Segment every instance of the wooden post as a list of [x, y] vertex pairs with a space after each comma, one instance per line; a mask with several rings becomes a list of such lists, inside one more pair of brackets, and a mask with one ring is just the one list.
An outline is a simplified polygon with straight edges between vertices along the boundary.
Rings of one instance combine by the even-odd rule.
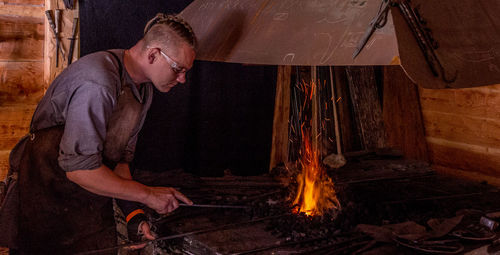
[[385, 145], [385, 134], [383, 124], [382, 111], [375, 76], [374, 67], [347, 67], [347, 75], [354, 111], [361, 137], [361, 139], [364, 149], [371, 150], [369, 149], [383, 148]]
[[352, 103], [350, 97], [349, 88], [346, 73], [346, 67], [341, 67], [335, 66], [334, 69], [336, 96], [335, 101], [338, 107], [338, 113], [340, 128], [340, 134], [342, 146], [344, 152], [359, 151], [361, 148], [358, 134], [357, 133], [357, 128], [353, 120], [352, 111]]
[[288, 133], [289, 125], [290, 103], [290, 88], [291, 70], [291, 66], [278, 66], [277, 83], [276, 89], [275, 104], [273, 123], [272, 145], [269, 170], [271, 170], [280, 163], [288, 161]]
[[428, 161], [428, 158], [423, 119], [420, 105], [417, 85], [412, 83], [406, 75], [400, 66], [389, 66], [384, 68], [384, 85], [383, 108], [383, 114], [384, 124], [387, 135], [387, 146], [398, 149], [404, 154], [406, 158]]

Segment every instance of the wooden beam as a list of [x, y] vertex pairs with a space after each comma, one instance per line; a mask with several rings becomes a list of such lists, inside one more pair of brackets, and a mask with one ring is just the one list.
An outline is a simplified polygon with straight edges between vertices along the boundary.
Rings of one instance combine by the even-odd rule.
[[33, 5], [38, 5], [43, 6], [45, 0], [3, 0], [3, 3], [6, 4], [16, 4]]
[[422, 89], [419, 90], [424, 117], [425, 119], [425, 112], [430, 111], [436, 111], [486, 119], [500, 119], [500, 108], [498, 107], [500, 104], [500, 84], [495, 85], [463, 89], [448, 89], [444, 90]]
[[291, 66], [278, 66], [278, 70], [274, 113], [273, 124], [272, 145], [270, 161], [270, 170], [280, 163], [287, 162], [288, 158], [288, 137], [290, 106], [290, 88], [291, 70]]
[[10, 17], [12, 18], [27, 17], [39, 19], [41, 22], [45, 16], [43, 11], [45, 6], [37, 4], [28, 4], [30, 3], [24, 4], [11, 3], [3, 1], [0, 4], [0, 16]]
[[43, 75], [43, 64], [40, 60], [39, 62], [0, 62], [0, 81], [0, 106], [6, 104], [21, 103], [26, 105], [29, 104], [37, 104], [43, 95], [45, 90], [43, 82], [41, 78]]
[[429, 161], [427, 150], [424, 126], [419, 99], [418, 89], [416, 85], [411, 82], [399, 65], [384, 67], [383, 112], [384, 125], [387, 136], [387, 146], [393, 148], [400, 150], [406, 158]]
[[435, 111], [425, 111], [425, 121], [427, 136], [439, 138], [451, 141], [492, 148], [500, 149], [500, 119], [487, 119], [479, 117], [475, 117], [468, 115], [462, 115], [458, 113], [447, 113]]
[[8, 150], [12, 149], [19, 139], [28, 133], [31, 117], [37, 105], [29, 105], [18, 104], [12, 105], [0, 106], [1, 117], [0, 120], [0, 150]]
[[[0, 180], [5, 180], [5, 178], [7, 175], [9, 167], [9, 158], [10, 150], [0, 150]], [[8, 254], [7, 252], [6, 254]]]
[[433, 164], [444, 166], [451, 168], [464, 170], [465, 171], [481, 173], [487, 175], [496, 177], [500, 176], [500, 149], [486, 147], [457, 142], [452, 142], [444, 139], [428, 137], [427, 139], [430, 157]]
[[43, 52], [44, 30], [43, 22], [28, 20], [21, 18], [0, 16], [0, 61], [40, 61], [43, 57]]
[[481, 173], [468, 171], [465, 171], [461, 169], [456, 169], [443, 166], [439, 165], [432, 165], [432, 168], [437, 172], [441, 174], [447, 175], [464, 179], [471, 180], [479, 182], [487, 182], [488, 184], [500, 187], [500, 178], [497, 176], [486, 175]]
[[368, 149], [383, 148], [385, 145], [385, 134], [383, 125], [382, 110], [382, 105], [380, 101], [375, 75], [374, 67], [347, 67], [347, 77], [356, 121], [364, 149]]
[[356, 131], [357, 129], [356, 125], [353, 121], [352, 110], [352, 104], [349, 91], [349, 87], [346, 74], [346, 67], [334, 67], [335, 85], [336, 93], [336, 98], [334, 99], [337, 105], [340, 128], [343, 152], [358, 151], [362, 149], [360, 143], [359, 137]]

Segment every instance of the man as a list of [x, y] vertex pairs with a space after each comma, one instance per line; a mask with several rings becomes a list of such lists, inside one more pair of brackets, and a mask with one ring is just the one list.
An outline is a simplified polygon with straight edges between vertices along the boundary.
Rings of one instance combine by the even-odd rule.
[[[133, 158], [137, 137], [151, 103], [154, 85], [160, 92], [167, 92], [178, 83], [184, 83], [186, 73], [194, 64], [196, 39], [191, 27], [178, 16], [159, 14], [146, 25], [143, 38], [129, 50], [110, 50], [87, 55], [71, 65], [54, 80], [39, 104], [33, 116], [29, 135], [21, 140], [11, 153], [11, 176], [18, 174], [19, 203], [17, 248], [20, 253], [32, 254], [36, 253], [45, 254], [71, 253], [99, 249], [115, 245], [116, 241], [111, 198], [140, 202], [161, 214], [171, 212], [179, 206], [179, 201], [190, 204], [190, 200], [173, 188], [147, 186], [132, 180], [129, 164]], [[140, 209], [127, 215], [127, 221], [135, 221], [147, 238], [153, 239], [148, 224], [140, 224], [144, 218]], [[6, 210], [4, 205], [15, 199], [15, 191], [9, 193], [2, 206], [2, 214]]]

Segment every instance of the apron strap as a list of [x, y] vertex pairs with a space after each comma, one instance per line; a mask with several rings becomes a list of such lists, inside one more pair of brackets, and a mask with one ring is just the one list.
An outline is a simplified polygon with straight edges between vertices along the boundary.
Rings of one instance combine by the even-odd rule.
[[115, 59], [117, 62], [119, 66], [119, 72], [120, 78], [121, 80], [123, 69], [123, 67], [119, 57], [113, 52], [108, 50], [105, 51], [109, 53], [115, 58]]

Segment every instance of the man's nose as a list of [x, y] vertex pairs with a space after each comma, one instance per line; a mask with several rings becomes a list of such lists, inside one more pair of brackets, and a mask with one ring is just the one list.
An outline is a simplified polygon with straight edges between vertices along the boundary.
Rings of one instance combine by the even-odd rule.
[[183, 73], [181, 73], [177, 75], [176, 81], [178, 81], [178, 82], [183, 84], [184, 83], [186, 82], [186, 78], [185, 75], [187, 74]]

